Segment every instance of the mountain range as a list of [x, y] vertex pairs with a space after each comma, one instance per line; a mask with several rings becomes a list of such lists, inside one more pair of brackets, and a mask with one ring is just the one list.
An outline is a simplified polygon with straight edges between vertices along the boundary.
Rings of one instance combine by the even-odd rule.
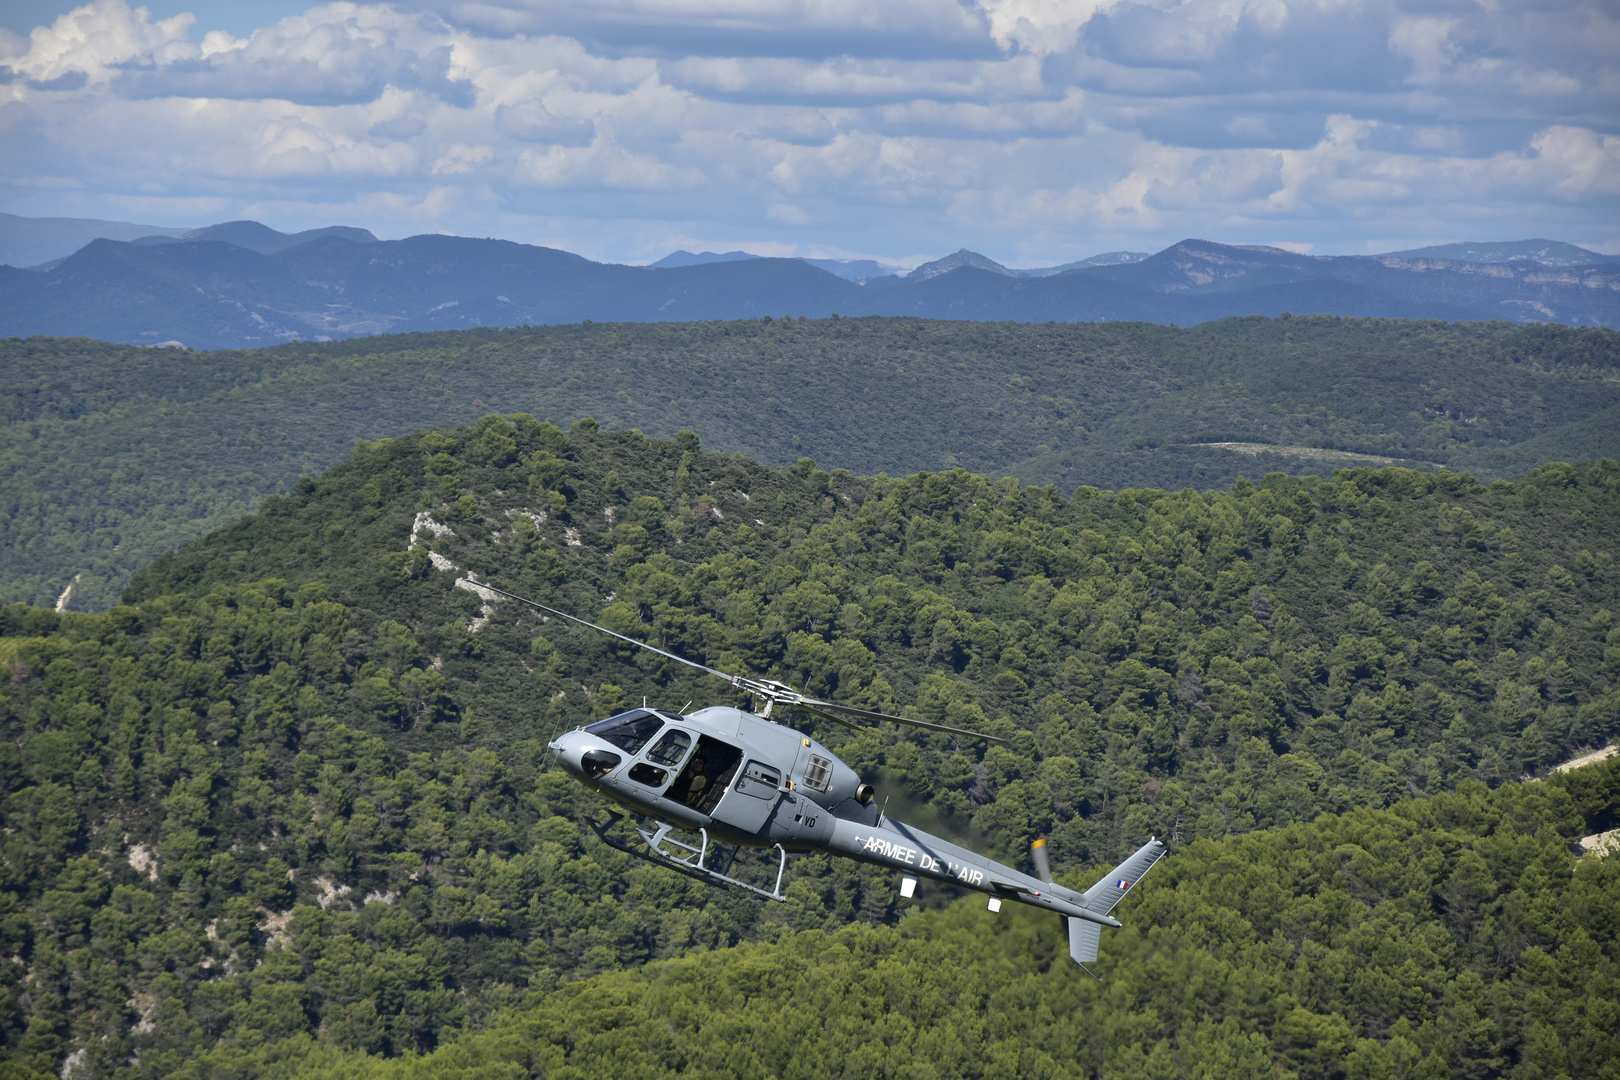
[[386, 242], [361, 229], [334, 227], [286, 235], [254, 222], [231, 222], [182, 235], [93, 241], [66, 258], [29, 271], [0, 265], [0, 336], [87, 336], [115, 342], [229, 349], [397, 332], [581, 322], [678, 322], [774, 316], [893, 315], [984, 321], [1133, 321], [1186, 325], [1237, 315], [1297, 313], [1620, 326], [1620, 263], [1594, 253], [1586, 265], [1554, 265], [1532, 255], [1569, 261], [1580, 248], [1546, 241], [1466, 246], [1468, 251], [1360, 256], [1313, 256], [1267, 247], [1238, 247], [1189, 238], [1149, 257], [1127, 251], [1042, 270], [1013, 270], [966, 249], [909, 272], [852, 279], [803, 259], [679, 253], [650, 268], [597, 262], [560, 250], [499, 240], [427, 235]]

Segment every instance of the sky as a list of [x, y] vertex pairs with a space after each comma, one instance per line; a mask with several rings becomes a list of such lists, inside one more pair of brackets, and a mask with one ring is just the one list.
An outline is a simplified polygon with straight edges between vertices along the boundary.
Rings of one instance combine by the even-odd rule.
[[249, 217], [286, 231], [346, 223], [392, 238], [427, 232], [506, 238], [623, 262], [648, 262], [676, 249], [876, 259], [909, 266], [966, 246], [1012, 266], [1053, 265], [1112, 250], [1154, 251], [1187, 237], [1330, 254], [1367, 254], [1447, 241], [1551, 238], [1620, 253], [1620, 1], [1566, 0], [413, 0], [312, 6], [288, 0], [57, 3], [7, 0], [0, 7], [0, 211], [23, 215], [93, 217], [181, 227]]

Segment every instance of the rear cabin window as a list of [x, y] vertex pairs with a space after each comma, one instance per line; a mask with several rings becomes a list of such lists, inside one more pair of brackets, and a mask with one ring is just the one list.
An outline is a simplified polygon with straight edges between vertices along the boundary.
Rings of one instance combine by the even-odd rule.
[[617, 715], [589, 726], [585, 730], [602, 738], [630, 754], [637, 754], [645, 744], [663, 728], [665, 720], [660, 716], [649, 710], [638, 709]]
[[831, 760], [812, 754], [804, 771], [802, 780], [805, 786], [825, 791], [829, 786], [832, 769]]

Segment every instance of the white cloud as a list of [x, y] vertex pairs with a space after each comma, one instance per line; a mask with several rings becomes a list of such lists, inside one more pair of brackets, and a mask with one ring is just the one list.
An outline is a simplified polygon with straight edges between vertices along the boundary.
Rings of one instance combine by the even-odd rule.
[[155, 61], [183, 59], [192, 52], [185, 37], [195, 18], [188, 13], [153, 23], [145, 9], [131, 10], [123, 0], [97, 0], [90, 4], [64, 14], [48, 26], [37, 27], [30, 36], [26, 52], [12, 58], [9, 66], [19, 75], [36, 83], [49, 83], [78, 73], [97, 83], [107, 79], [115, 66], [143, 56]]
[[984, 5], [992, 36], [1004, 48], [1020, 47], [1040, 56], [1063, 52], [1073, 47], [1085, 25], [1097, 14], [1114, 7], [1123, 0], [988, 0]]
[[123, 0], [94, 0], [24, 37], [0, 35], [0, 208], [19, 213], [140, 214], [185, 223], [259, 214], [286, 228], [346, 220], [388, 236], [433, 229], [553, 243], [594, 255], [643, 260], [702, 236], [707, 246], [852, 251], [894, 259], [966, 245], [1009, 260], [1052, 263], [1112, 248], [1153, 248], [1187, 235], [1262, 244], [1281, 234], [1302, 250], [1363, 250], [1363, 237], [1550, 234], [1599, 246], [1620, 244], [1620, 18], [1607, 0], [1543, 0], [1532, 7], [1484, 0], [721, 0], [425, 0], [316, 6], [238, 38], [181, 15], [159, 21]]

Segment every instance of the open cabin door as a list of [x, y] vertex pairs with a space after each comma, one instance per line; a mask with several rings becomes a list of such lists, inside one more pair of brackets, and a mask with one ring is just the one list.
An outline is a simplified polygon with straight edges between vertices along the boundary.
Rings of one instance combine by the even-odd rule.
[[665, 793], [664, 797], [713, 817], [717, 807], [732, 781], [742, 757], [741, 749], [702, 734], [698, 739], [697, 746], [676, 780]]

